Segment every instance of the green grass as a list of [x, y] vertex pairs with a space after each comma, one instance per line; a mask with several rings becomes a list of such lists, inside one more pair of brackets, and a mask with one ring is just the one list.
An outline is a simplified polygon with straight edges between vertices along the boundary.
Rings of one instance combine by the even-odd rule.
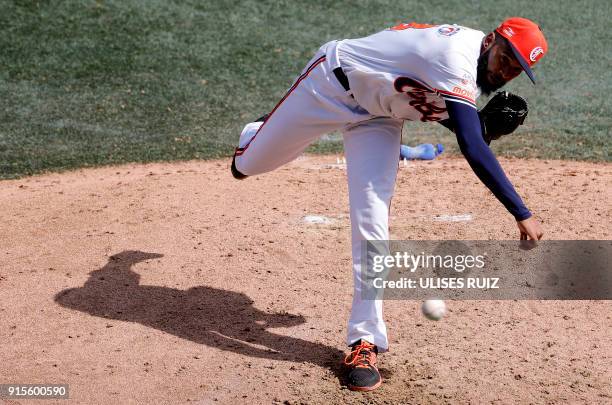
[[[495, 1], [439, 1], [387, 0], [294, 2], [282, 0], [122, 1], [0, 1], [0, 95], [3, 105], [0, 111], [0, 178], [11, 178], [45, 171], [114, 163], [222, 157], [230, 155], [243, 123], [271, 109], [316, 49], [327, 40], [364, 36], [401, 21], [453, 22], [490, 32], [505, 16], [520, 15], [539, 21], [549, 39], [550, 53], [535, 69], [540, 83], [534, 88], [525, 76], [514, 81], [508, 88], [527, 97], [531, 106], [530, 116], [517, 135], [494, 146], [498, 153], [515, 156], [609, 161], [608, 135], [611, 124], [610, 91], [611, 75], [609, 14], [606, 1], [518, 1], [507, 4]], [[443, 142], [451, 152], [458, 150], [454, 138], [436, 125], [409, 123], [405, 126], [404, 143]], [[310, 148], [315, 152], [337, 152], [341, 147], [339, 142], [323, 141]]]

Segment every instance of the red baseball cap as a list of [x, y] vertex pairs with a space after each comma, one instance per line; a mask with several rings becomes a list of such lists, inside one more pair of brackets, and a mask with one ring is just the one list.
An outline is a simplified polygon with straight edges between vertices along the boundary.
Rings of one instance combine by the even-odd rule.
[[535, 78], [531, 68], [534, 64], [546, 54], [548, 50], [547, 42], [539, 26], [531, 20], [519, 17], [512, 17], [503, 21], [495, 31], [507, 40], [510, 44], [515, 56], [530, 79], [535, 85]]

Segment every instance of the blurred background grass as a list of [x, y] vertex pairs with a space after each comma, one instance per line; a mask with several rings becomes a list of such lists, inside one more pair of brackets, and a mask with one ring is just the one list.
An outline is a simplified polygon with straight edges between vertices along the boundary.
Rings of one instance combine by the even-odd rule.
[[[518, 15], [534, 19], [541, 25], [550, 43], [550, 53], [535, 69], [539, 82], [534, 88], [524, 74], [506, 87], [527, 97], [532, 109], [526, 123], [515, 135], [493, 145], [498, 154], [515, 156], [609, 161], [611, 57], [610, 11], [605, 0], [590, 1], [465, 1], [368, 0], [358, 1], [217, 0], [199, 1], [124, 0], [12, 1], [0, 0], [0, 96], [4, 107], [0, 111], [0, 178], [9, 178], [46, 171], [105, 164], [230, 156], [243, 124], [271, 109], [318, 47], [328, 40], [365, 36], [400, 22], [456, 23], [489, 32], [506, 16]], [[436, 124], [406, 123], [403, 143], [442, 142], [450, 153], [458, 153], [454, 136]], [[338, 136], [331, 135], [314, 145], [310, 152], [337, 153], [342, 147]]]

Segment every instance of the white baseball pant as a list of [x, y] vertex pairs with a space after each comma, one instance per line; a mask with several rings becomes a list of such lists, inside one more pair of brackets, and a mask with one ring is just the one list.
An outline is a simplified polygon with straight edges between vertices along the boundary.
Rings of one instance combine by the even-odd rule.
[[337, 130], [342, 132], [347, 168], [352, 236], [352, 250], [354, 289], [351, 313], [348, 325], [347, 345], [362, 338], [377, 345], [381, 353], [388, 350], [387, 332], [383, 317], [382, 300], [364, 300], [361, 296], [361, 282], [360, 275], [362, 240], [389, 240], [388, 225], [389, 209], [396, 178], [403, 120], [372, 116], [355, 102], [334, 76], [333, 69], [340, 65], [329, 44], [323, 46], [303, 71], [283, 98], [272, 111], [265, 123], [258, 122], [248, 124], [242, 132], [235, 156], [236, 170], [246, 175], [257, 175], [273, 170], [297, 158], [314, 141], [322, 135]]

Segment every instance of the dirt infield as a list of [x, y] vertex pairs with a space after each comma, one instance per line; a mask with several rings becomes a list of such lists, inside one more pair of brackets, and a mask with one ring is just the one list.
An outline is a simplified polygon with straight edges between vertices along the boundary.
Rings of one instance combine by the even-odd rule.
[[[612, 301], [450, 301], [450, 315], [441, 322], [429, 322], [419, 314], [419, 301], [395, 301], [384, 304], [392, 351], [379, 357], [385, 382], [378, 391], [366, 395], [349, 391], [343, 386], [339, 365], [341, 359], [352, 290], [347, 190], [344, 170], [334, 157], [305, 157], [273, 173], [239, 182], [230, 177], [227, 161], [134, 165], [86, 170], [0, 182], [0, 340], [1, 344], [0, 383], [70, 383], [71, 403], [292, 403], [607, 403], [612, 402]], [[391, 236], [398, 239], [513, 239], [519, 236], [514, 221], [478, 180], [463, 159], [444, 157], [436, 161], [401, 165], [391, 212]], [[503, 166], [528, 205], [542, 221], [547, 239], [611, 239], [612, 164], [500, 159]]]

